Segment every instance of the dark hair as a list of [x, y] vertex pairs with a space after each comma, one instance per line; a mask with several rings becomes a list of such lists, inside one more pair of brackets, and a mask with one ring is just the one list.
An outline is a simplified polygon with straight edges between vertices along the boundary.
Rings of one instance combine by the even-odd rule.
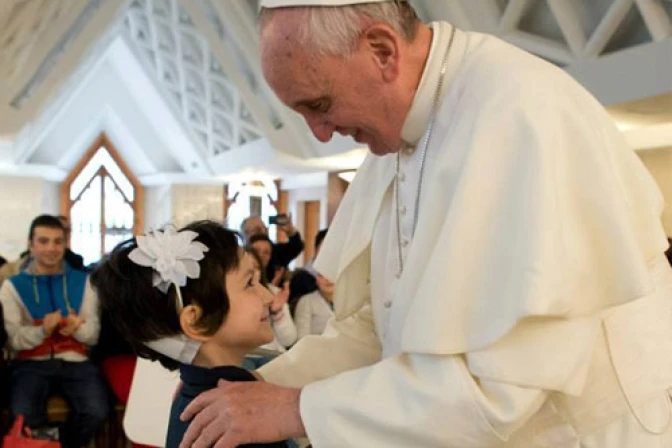
[[314, 243], [314, 248], [317, 249], [319, 248], [327, 234], [328, 230], [328, 228], [327, 228], [320, 230], [317, 234]]
[[[153, 269], [135, 264], [128, 256], [137, 246], [136, 238], [119, 244], [94, 270], [91, 276], [91, 283], [96, 288], [103, 311], [107, 312], [113, 324], [126, 339], [139, 356], [152, 360], [157, 360], [167, 368], [172, 370], [180, 367], [178, 362], [148, 348], [144, 343], [161, 338], [182, 334], [176, 306], [178, 301], [174, 284], [165, 295], [152, 285]], [[180, 289], [185, 306], [192, 304], [197, 305], [203, 310], [197, 324], [204, 335], [213, 335], [219, 328], [229, 312], [229, 300], [225, 286], [225, 274], [238, 267], [240, 260], [238, 234], [213, 221], [199, 221], [190, 224], [179, 230], [191, 230], [198, 234], [196, 240], [208, 247], [205, 257], [199, 261], [200, 275], [198, 279], [188, 279], [186, 285]]]
[[0, 267], [1, 267], [5, 264], [7, 263], [7, 259], [3, 258], [5, 257], [0, 256]]
[[45, 227], [47, 228], [62, 229], [65, 236], [65, 229], [58, 217], [51, 215], [44, 214], [38, 216], [32, 221], [30, 226], [28, 240], [32, 241], [35, 231], [36, 227]]
[[273, 247], [273, 243], [270, 238], [266, 235], [262, 234], [258, 234], [250, 237], [247, 244], [248, 247], [252, 247], [253, 244], [260, 241], [264, 241], [268, 242], [271, 246], [272, 249]]

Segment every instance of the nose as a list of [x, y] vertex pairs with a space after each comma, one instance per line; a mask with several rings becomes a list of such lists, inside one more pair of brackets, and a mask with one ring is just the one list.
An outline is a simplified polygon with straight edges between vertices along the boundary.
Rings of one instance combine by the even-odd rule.
[[335, 126], [327, 121], [321, 120], [318, 118], [312, 118], [306, 117], [307, 123], [315, 137], [322, 143], [326, 143], [330, 141], [332, 137], [335, 130]]
[[260, 284], [258, 286], [258, 292], [264, 306], [270, 306], [270, 305], [273, 301], [273, 296], [271, 291], [267, 288]]

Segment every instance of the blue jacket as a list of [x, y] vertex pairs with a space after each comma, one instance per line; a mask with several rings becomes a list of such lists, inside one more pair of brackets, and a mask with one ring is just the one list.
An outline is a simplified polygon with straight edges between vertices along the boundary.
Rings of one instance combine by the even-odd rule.
[[[73, 312], [79, 313], [83, 299], [87, 278], [87, 273], [73, 269], [65, 262], [65, 268], [64, 273], [49, 275], [36, 275], [25, 270], [8, 279], [13, 285], [26, 309], [34, 319], [43, 319], [45, 315], [60, 309], [64, 317], [69, 313], [68, 302]], [[35, 282], [37, 286], [37, 295], [35, 291]], [[64, 286], [64, 275], [65, 277], [65, 289]], [[67, 302], [65, 296], [67, 292]]]

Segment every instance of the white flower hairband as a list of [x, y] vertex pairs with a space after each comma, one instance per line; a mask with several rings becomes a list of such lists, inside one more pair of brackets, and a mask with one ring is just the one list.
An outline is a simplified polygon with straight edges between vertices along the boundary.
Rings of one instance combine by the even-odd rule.
[[[180, 287], [185, 286], [188, 278], [195, 279], [200, 276], [200, 266], [198, 262], [204, 258], [204, 253], [210, 249], [202, 243], [194, 240], [198, 235], [195, 231], [185, 230], [178, 232], [170, 227], [164, 231], [155, 231], [136, 238], [138, 247], [132, 250], [127, 257], [140, 266], [152, 267], [153, 271], [153, 286], [166, 294], [171, 284], [175, 285], [180, 309], [184, 307], [184, 302], [181, 294]], [[171, 358], [186, 364], [191, 364], [201, 345], [201, 342], [192, 340], [184, 335], [161, 338], [144, 344], [150, 348]]]
[[195, 279], [200, 276], [200, 267], [198, 262], [204, 258], [204, 253], [210, 249], [202, 243], [194, 240], [198, 235], [196, 232], [188, 230], [178, 232], [170, 228], [163, 231], [154, 231], [142, 236], [137, 237], [137, 247], [129, 253], [129, 259], [139, 265], [153, 268], [153, 286], [166, 294], [171, 284], [176, 286], [177, 295], [183, 307], [183, 302], [179, 288], [185, 286], [188, 278]]

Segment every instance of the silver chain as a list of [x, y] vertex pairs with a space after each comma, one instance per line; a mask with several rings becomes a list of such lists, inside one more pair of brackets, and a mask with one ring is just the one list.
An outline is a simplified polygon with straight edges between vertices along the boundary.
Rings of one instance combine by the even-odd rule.
[[[444, 54], [437, 86], [435, 93], [428, 127], [421, 144], [419, 175], [416, 194], [416, 198], [414, 206], [413, 225], [411, 231], [411, 239], [414, 235], [419, 215], [419, 206], [422, 190], [422, 184], [426, 158], [426, 154], [436, 121], [441, 96], [441, 92], [447, 70], [448, 57], [453, 44], [456, 28], [452, 27], [451, 33], [447, 49]], [[396, 215], [397, 241], [399, 269], [397, 276], [400, 277], [404, 270], [403, 260], [401, 234], [400, 199], [399, 190], [400, 192], [400, 164], [401, 150], [397, 152], [396, 165], [396, 173], [394, 186], [394, 190], [396, 206]]]

